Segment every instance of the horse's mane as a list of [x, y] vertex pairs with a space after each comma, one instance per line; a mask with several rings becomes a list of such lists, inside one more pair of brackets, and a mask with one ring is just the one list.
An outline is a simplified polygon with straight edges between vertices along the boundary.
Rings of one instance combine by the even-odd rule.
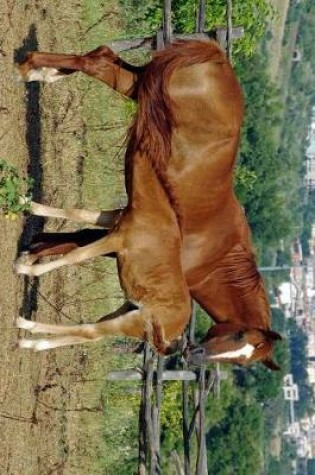
[[126, 162], [126, 171], [128, 175], [128, 161], [138, 150], [149, 159], [178, 216], [181, 214], [176, 198], [176, 192], [166, 176], [166, 169], [171, 152], [171, 136], [173, 127], [176, 126], [176, 118], [173, 113], [171, 99], [168, 93], [169, 82], [172, 74], [175, 70], [183, 67], [208, 61], [215, 62], [226, 62], [227, 60], [217, 43], [213, 41], [177, 41], [162, 51], [155, 53], [151, 62], [146, 65], [143, 73], [140, 77], [138, 87], [138, 110], [133, 124], [129, 132]]
[[216, 270], [214, 272], [216, 278], [224, 288], [228, 287], [230, 292], [235, 291], [238, 296], [238, 299], [246, 301], [249, 295], [253, 295], [256, 302], [257, 309], [262, 308], [266, 309], [266, 314], [264, 317], [264, 326], [269, 328], [270, 322], [268, 322], [270, 309], [265, 290], [264, 283], [258, 270], [252, 250], [241, 245], [236, 245], [224, 258], [218, 265]]

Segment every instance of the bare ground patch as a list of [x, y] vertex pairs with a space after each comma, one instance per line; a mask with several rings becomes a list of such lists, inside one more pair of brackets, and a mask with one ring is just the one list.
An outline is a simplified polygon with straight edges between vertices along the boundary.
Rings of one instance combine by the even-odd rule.
[[[121, 296], [118, 289], [114, 263], [107, 265], [100, 261], [73, 269], [64, 269], [36, 280], [18, 277], [12, 272], [12, 265], [19, 249], [25, 245], [33, 233], [40, 230], [71, 230], [70, 225], [63, 222], [45, 222], [32, 217], [10, 222], [0, 216], [0, 254], [1, 258], [0, 307], [2, 326], [0, 341], [0, 472], [7, 475], [90, 474], [104, 473], [97, 463], [97, 457], [107, 458], [106, 445], [102, 445], [103, 454], [99, 454], [103, 423], [100, 417], [104, 410], [104, 388], [100, 377], [113, 367], [107, 345], [99, 344], [87, 350], [81, 347], [41, 354], [22, 352], [16, 347], [18, 332], [13, 326], [13, 320], [19, 314], [43, 321], [64, 322], [91, 319], [115, 307]], [[101, 21], [90, 29], [82, 28], [82, 13], [76, 2], [12, 1], [0, 0], [1, 21], [0, 26], [0, 136], [1, 156], [35, 178], [34, 198], [45, 203], [60, 206], [79, 206], [112, 207], [114, 197], [122, 193], [121, 143], [124, 132], [124, 119], [119, 114], [116, 101], [104, 87], [75, 76], [53, 86], [17, 83], [15, 79], [14, 61], [22, 57], [26, 51], [34, 50], [67, 52], [85, 50], [87, 42], [98, 46], [101, 27], [106, 41], [106, 32]], [[107, 119], [98, 110], [100, 100], [107, 104], [108, 120], [122, 122], [122, 129], [111, 137], [111, 145], [104, 144], [103, 128]], [[112, 15], [114, 23], [118, 21], [116, 9], [110, 3], [101, 11]], [[112, 23], [107, 35], [114, 35]], [[108, 156], [103, 159], [105, 148]]]

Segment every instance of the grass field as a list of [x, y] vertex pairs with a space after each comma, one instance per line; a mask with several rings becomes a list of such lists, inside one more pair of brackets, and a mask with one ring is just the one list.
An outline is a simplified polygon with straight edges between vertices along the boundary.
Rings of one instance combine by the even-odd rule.
[[[129, 429], [134, 421], [134, 411], [124, 387], [114, 389], [103, 381], [107, 371], [123, 366], [127, 367], [138, 362], [120, 347], [125, 341], [118, 341], [116, 348], [107, 343], [35, 354], [20, 351], [16, 346], [19, 333], [13, 326], [13, 319], [20, 314], [43, 322], [89, 321], [116, 308], [122, 297], [119, 289], [114, 262], [103, 259], [74, 268], [66, 268], [43, 277], [38, 281], [16, 276], [11, 269], [19, 247], [24, 245], [32, 234], [41, 230], [72, 230], [76, 227], [63, 221], [42, 221], [33, 217], [12, 222], [0, 217], [1, 288], [0, 293], [0, 308], [2, 323], [0, 342], [0, 473], [8, 475], [37, 475], [51, 474], [80, 475], [113, 474], [136, 447], [136, 439]], [[86, 51], [115, 37], [122, 28], [117, 2], [46, 2], [8, 1], [0, 0], [2, 19], [0, 26], [0, 88], [1, 156], [35, 178], [34, 199], [56, 206], [89, 206], [95, 208], [109, 208], [124, 200], [122, 164], [124, 134], [130, 115], [130, 105], [100, 84], [78, 75], [54, 85], [23, 84], [15, 81], [14, 61], [30, 50], [65, 52]], [[121, 439], [127, 430], [133, 443], [127, 449]]]

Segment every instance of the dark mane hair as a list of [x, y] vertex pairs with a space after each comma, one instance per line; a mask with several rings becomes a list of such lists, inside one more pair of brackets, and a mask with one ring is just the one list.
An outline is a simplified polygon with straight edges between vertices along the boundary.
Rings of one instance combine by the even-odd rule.
[[172, 206], [180, 218], [180, 210], [176, 198], [176, 192], [166, 176], [166, 169], [171, 152], [171, 136], [173, 127], [177, 124], [172, 109], [171, 99], [168, 93], [169, 82], [172, 74], [176, 69], [195, 64], [209, 61], [222, 63], [227, 61], [226, 56], [215, 41], [177, 41], [162, 51], [155, 53], [151, 62], [146, 65], [139, 81], [138, 88], [138, 110], [134, 122], [129, 131], [126, 159], [126, 174], [130, 168], [128, 164], [135, 152], [139, 151], [148, 158], [168, 196]]

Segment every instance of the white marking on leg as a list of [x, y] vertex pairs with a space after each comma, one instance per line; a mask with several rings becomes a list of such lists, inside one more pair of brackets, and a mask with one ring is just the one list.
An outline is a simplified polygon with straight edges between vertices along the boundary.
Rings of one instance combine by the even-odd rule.
[[[30, 349], [36, 352], [48, 350], [55, 348], [59, 346], [57, 342], [54, 340], [42, 339], [32, 340], [24, 339], [20, 339], [18, 343], [20, 348], [23, 349]], [[68, 343], [69, 345], [72, 343]]]
[[36, 271], [35, 265], [33, 268], [33, 264], [39, 259], [37, 255], [36, 254], [32, 254], [28, 251], [25, 251], [21, 253], [21, 254], [14, 264], [13, 267], [14, 271], [18, 274], [23, 274], [34, 275], [35, 269]]
[[47, 83], [51, 83], [55, 82], [60, 79], [64, 78], [64, 75], [60, 73], [58, 69], [53, 68], [41, 67], [43, 68], [33, 69], [29, 70], [26, 75], [26, 80], [27, 82], [38, 81], [42, 81]]
[[36, 322], [31, 321], [23, 318], [22, 317], [18, 317], [16, 320], [16, 324], [17, 328], [32, 331], [36, 325]]
[[34, 349], [36, 342], [36, 340], [20, 339], [18, 343], [18, 344], [21, 349]]
[[23, 195], [19, 196], [19, 204], [24, 205], [30, 203], [31, 203], [31, 201], [30, 197], [24, 196], [26, 195]]
[[53, 342], [48, 341], [50, 340], [44, 339], [40, 339], [35, 341], [35, 344], [33, 348], [36, 351], [41, 351], [48, 350], [52, 348], [54, 348]]
[[252, 355], [255, 349], [253, 345], [246, 343], [244, 346], [236, 350], [230, 351], [209, 356], [208, 359], [233, 359], [237, 358], [244, 357], [248, 360]]
[[[26, 264], [23, 262], [21, 262], [21, 260], [25, 261], [24, 260], [19, 258], [15, 263], [13, 267], [15, 272], [18, 274], [29, 275], [35, 275], [33, 271], [35, 271], [34, 270], [31, 265]], [[23, 259], [23, 256], [22, 257]]]

